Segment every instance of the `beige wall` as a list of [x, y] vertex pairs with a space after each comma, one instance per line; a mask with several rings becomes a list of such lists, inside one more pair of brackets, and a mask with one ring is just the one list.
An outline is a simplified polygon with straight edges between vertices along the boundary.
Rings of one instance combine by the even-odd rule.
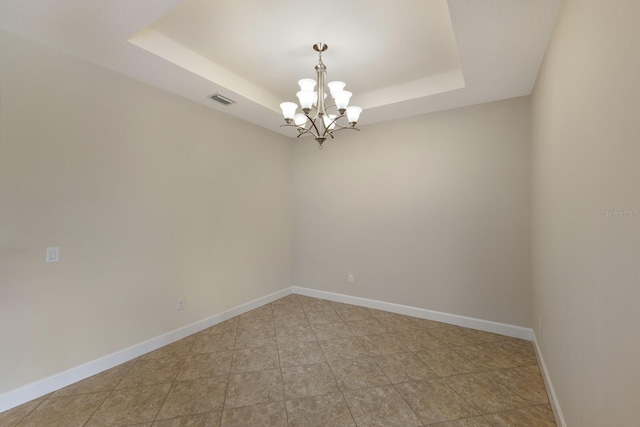
[[[360, 132], [344, 131], [333, 141], [327, 141], [321, 153], [312, 139], [296, 143], [294, 166], [294, 284], [301, 286], [522, 326], [530, 326], [530, 158], [529, 97], [514, 99], [369, 126]], [[347, 284], [347, 274], [354, 274], [355, 284]]]
[[[0, 355], [0, 393], [87, 362], [292, 285], [292, 140], [259, 128], [8, 33], [0, 32]], [[61, 247], [61, 263], [45, 264], [45, 247]], [[176, 312], [177, 298], [186, 297], [186, 310]]]
[[[559, 14], [553, 36], [533, 94], [533, 272], [534, 316], [532, 322], [568, 426], [636, 426], [640, 421], [640, 340], [637, 335], [640, 317], [640, 3], [635, 0], [566, 0]], [[542, 331], [537, 325], [542, 318]]]

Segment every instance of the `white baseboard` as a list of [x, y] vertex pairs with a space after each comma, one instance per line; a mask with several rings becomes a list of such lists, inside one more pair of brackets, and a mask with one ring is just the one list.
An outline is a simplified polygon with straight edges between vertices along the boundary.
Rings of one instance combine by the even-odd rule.
[[292, 293], [292, 287], [284, 289], [223, 312], [185, 326], [84, 364], [4, 393], [0, 395], [0, 412], [5, 411], [99, 373], [193, 334], [229, 319], [276, 300]]
[[313, 297], [370, 308], [382, 310], [440, 322], [484, 331], [532, 341], [533, 337], [533, 329], [474, 318], [403, 305], [376, 300], [316, 290], [297, 286], [292, 286], [293, 293]]
[[109, 369], [229, 319], [293, 293], [313, 297], [391, 312], [504, 335], [527, 340], [534, 341], [536, 349], [550, 395], [553, 399], [554, 414], [559, 414], [558, 419], [562, 421], [561, 427], [565, 426], [549, 377], [532, 330], [527, 328], [447, 313], [369, 299], [317, 290], [296, 286], [292, 286], [201, 320], [84, 364], [4, 393], [0, 395], [0, 412], [2, 412]]
[[566, 427], [566, 423], [563, 416], [552, 382], [543, 357], [536, 337], [534, 332], [533, 337], [533, 342], [537, 358], [542, 371], [542, 375], [548, 395], [550, 398], [550, 402], [556, 422], [561, 427]]

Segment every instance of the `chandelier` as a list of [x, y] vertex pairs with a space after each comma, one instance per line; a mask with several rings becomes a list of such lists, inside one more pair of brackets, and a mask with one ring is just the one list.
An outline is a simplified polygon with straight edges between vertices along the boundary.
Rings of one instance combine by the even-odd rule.
[[[295, 127], [298, 132], [297, 138], [304, 135], [312, 135], [319, 144], [320, 150], [327, 137], [334, 138], [333, 133], [345, 129], [360, 130], [355, 127], [359, 118], [362, 108], [354, 106], [348, 106], [352, 93], [344, 90], [345, 83], [340, 81], [331, 81], [327, 85], [335, 104], [325, 107], [326, 94], [325, 87], [326, 67], [322, 61], [322, 52], [326, 51], [328, 46], [322, 42], [314, 44], [313, 48], [319, 55], [318, 63], [315, 68], [316, 72], [316, 80], [307, 78], [299, 80], [300, 91], [296, 92], [303, 113], [296, 113], [298, 105], [292, 102], [285, 102], [280, 104], [286, 125], [280, 125]], [[343, 119], [346, 114], [348, 125], [345, 126], [338, 124], [338, 120]], [[335, 110], [333, 115], [328, 110]]]

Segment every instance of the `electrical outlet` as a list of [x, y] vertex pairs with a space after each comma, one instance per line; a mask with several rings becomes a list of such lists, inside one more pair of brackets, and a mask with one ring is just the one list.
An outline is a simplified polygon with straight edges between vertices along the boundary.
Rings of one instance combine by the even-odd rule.
[[348, 283], [353, 284], [354, 282], [354, 275], [352, 274], [348, 274]]
[[186, 302], [185, 298], [180, 298], [179, 300], [178, 298], [177, 309], [178, 310], [183, 310], [185, 308]]

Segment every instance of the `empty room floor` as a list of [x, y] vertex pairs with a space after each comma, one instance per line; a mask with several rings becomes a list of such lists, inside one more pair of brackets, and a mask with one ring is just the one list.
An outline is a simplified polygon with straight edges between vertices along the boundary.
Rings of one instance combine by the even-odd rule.
[[382, 311], [297, 295], [289, 295], [99, 374], [0, 414], [0, 426], [137, 426], [141, 427], [270, 426], [436, 426], [441, 427], [556, 426], [532, 344], [523, 340]]

